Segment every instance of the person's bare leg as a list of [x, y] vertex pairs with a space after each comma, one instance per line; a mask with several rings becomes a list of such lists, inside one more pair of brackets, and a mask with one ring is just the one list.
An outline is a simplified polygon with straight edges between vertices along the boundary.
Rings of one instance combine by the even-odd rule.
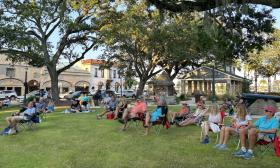
[[207, 136], [208, 136], [209, 132], [209, 124], [210, 123], [206, 122], [204, 124], [204, 137]]
[[191, 120], [191, 118], [188, 118], [184, 120], [179, 123], [180, 126], [183, 125]]
[[249, 131], [249, 149], [253, 150], [255, 146], [256, 142], [257, 136], [256, 128], [251, 128]]
[[224, 140], [225, 130], [226, 127], [223, 126], [221, 129], [220, 134], [219, 144], [223, 144]]
[[241, 147], [245, 147], [246, 145], [246, 140], [247, 130], [242, 128], [243, 129], [240, 129], [239, 137], [240, 139]]
[[195, 119], [191, 119], [179, 125], [182, 126], [186, 126], [191, 125], [195, 123]]
[[120, 106], [119, 108], [118, 106], [114, 112], [114, 119], [117, 119], [118, 114], [120, 110]]
[[150, 119], [150, 113], [146, 113], [145, 122], [145, 124], [143, 125], [148, 126]]
[[11, 121], [12, 117], [6, 117], [6, 121], [9, 126], [11, 126]]
[[223, 144], [226, 145], [228, 141], [230, 134], [231, 132], [232, 134], [235, 130], [233, 129], [235, 128], [227, 127], [225, 129], [224, 139]]
[[122, 130], [125, 130], [127, 126], [127, 120], [129, 112], [129, 111], [130, 110], [126, 109], [123, 114], [122, 118], [124, 122], [124, 124], [122, 128]]

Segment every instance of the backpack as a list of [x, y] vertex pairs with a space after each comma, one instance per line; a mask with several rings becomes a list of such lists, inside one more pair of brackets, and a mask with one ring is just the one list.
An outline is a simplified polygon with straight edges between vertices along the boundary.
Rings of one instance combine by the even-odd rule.
[[276, 135], [274, 142], [275, 155], [278, 157], [280, 157], [280, 139], [276, 134], [275, 137]]

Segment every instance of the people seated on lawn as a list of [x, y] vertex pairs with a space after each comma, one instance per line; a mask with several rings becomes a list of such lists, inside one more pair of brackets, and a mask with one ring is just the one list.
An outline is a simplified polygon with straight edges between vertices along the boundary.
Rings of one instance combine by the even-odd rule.
[[47, 112], [50, 113], [55, 111], [54, 107], [55, 107], [54, 101], [50, 99], [47, 106]]
[[115, 95], [111, 96], [110, 100], [105, 104], [104, 111], [100, 114], [97, 115], [97, 119], [101, 119], [102, 117], [103, 116], [108, 113], [112, 112], [116, 112], [115, 111], [118, 104], [118, 102], [115, 96], [113, 96]]
[[222, 108], [221, 107], [219, 111], [219, 109], [217, 104], [213, 104], [212, 107], [211, 105], [208, 111], [209, 113], [208, 119], [207, 121], [203, 121], [201, 126], [202, 130], [203, 139], [202, 143], [204, 144], [208, 144], [209, 142], [209, 135], [208, 137], [209, 130], [211, 130], [215, 133], [221, 132], [220, 131], [220, 127], [223, 122], [224, 113]]
[[3, 107], [9, 107], [11, 105], [11, 101], [8, 96], [6, 96], [2, 103], [3, 103]]
[[145, 119], [145, 115], [147, 111], [147, 105], [145, 101], [143, 96], [140, 96], [140, 97], [136, 99], [135, 105], [131, 108], [128, 108], [124, 111], [121, 122], [122, 120], [124, 123], [124, 124], [122, 128], [122, 130], [125, 130], [127, 127], [127, 123], [128, 119], [134, 119], [132, 118], [136, 119], [135, 118], [143, 117], [142, 119], [144, 120]]
[[175, 117], [177, 119], [181, 119], [185, 118], [189, 113], [190, 115], [190, 109], [187, 103], [185, 102], [184, 102], [181, 107], [179, 111], [180, 112], [170, 112], [171, 124], [174, 124]]
[[207, 111], [207, 109], [203, 103], [199, 103], [198, 102], [197, 107], [195, 114], [192, 115], [179, 123], [178, 126], [186, 126], [194, 124], [199, 124], [201, 122]]
[[89, 103], [89, 97], [84, 93], [83, 93], [79, 100], [80, 100], [80, 104], [82, 112], [83, 111], [88, 111], [89, 109], [88, 105]]
[[[254, 124], [249, 126], [248, 129], [241, 129], [240, 132], [240, 137], [241, 149], [233, 154], [235, 155], [233, 156], [239, 157], [243, 157], [243, 158], [248, 160], [252, 158], [253, 156], [253, 151], [257, 141], [262, 140], [269, 142], [272, 142], [274, 138], [276, 132], [279, 127], [279, 122], [274, 116], [277, 110], [276, 108], [270, 105], [264, 108], [264, 116], [260, 117], [257, 121], [254, 122]], [[247, 151], [246, 147], [246, 138], [249, 133], [248, 140], [249, 146]]]
[[237, 107], [237, 111], [235, 115], [233, 117], [231, 122], [231, 126], [223, 126], [221, 129], [220, 134], [220, 138], [219, 143], [214, 147], [220, 150], [226, 150], [228, 149], [226, 145], [230, 136], [231, 135], [238, 134], [245, 129], [245, 130], [251, 127], [252, 123], [252, 117], [248, 114], [247, 113], [246, 108], [244, 104], [239, 104]]
[[11, 129], [12, 134], [15, 134], [17, 130], [17, 125], [20, 121], [25, 120], [29, 120], [36, 114], [36, 110], [33, 106], [33, 103], [31, 102], [29, 102], [26, 110], [22, 112], [18, 113], [13, 113], [13, 116], [7, 117], [6, 120], [8, 124]]
[[157, 105], [156, 109], [150, 114], [151, 113], [146, 113], [145, 121], [145, 125], [144, 125], [146, 129], [145, 130], [145, 135], [148, 135], [148, 133], [152, 123], [160, 119], [160, 117], [163, 117], [163, 113], [164, 107], [167, 107], [167, 103], [165, 97], [161, 95], [162, 96], [157, 96], [155, 97], [156, 101], [156, 105]]
[[126, 108], [127, 108], [128, 104], [126, 100], [126, 97], [123, 95], [120, 99], [118, 104], [114, 113], [114, 119], [117, 119], [120, 114], [121, 114], [122, 117], [122, 114]]
[[71, 105], [70, 108], [70, 112], [74, 113], [78, 113], [81, 112], [81, 108], [80, 101], [78, 100], [73, 100]]

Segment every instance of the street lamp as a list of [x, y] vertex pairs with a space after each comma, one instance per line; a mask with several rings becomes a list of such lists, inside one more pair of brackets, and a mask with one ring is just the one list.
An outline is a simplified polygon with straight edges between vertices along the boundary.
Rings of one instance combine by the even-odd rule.
[[120, 83], [121, 87], [120, 85], [121, 93], [121, 98], [122, 96], [123, 92], [122, 94], [123, 90], [123, 83], [122, 79], [123, 75], [123, 73], [120, 69], [119, 74], [120, 79]]
[[25, 87], [24, 96], [24, 103], [26, 103], [26, 97], [28, 89], [27, 86], [28, 86], [27, 83], [27, 75], [28, 67], [26, 64], [25, 69], [25, 76], [24, 89]]

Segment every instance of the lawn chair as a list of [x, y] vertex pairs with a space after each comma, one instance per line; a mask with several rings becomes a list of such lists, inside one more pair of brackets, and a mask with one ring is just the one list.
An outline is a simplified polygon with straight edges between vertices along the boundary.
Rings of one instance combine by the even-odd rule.
[[138, 117], [130, 118], [128, 120], [129, 124], [128, 122], [128, 127], [133, 126], [136, 128], [140, 126], [142, 122], [143, 127], [145, 123], [146, 114], [144, 113], [138, 113], [137, 116]]
[[19, 123], [19, 129], [22, 130], [27, 129], [34, 130], [37, 123], [40, 123], [40, 113], [36, 113], [28, 120], [21, 120]]
[[170, 126], [170, 123], [169, 123], [167, 115], [168, 115], [168, 108], [169, 107], [165, 106], [160, 107], [162, 108], [162, 116], [159, 117], [159, 119], [153, 122], [152, 121], [152, 126], [153, 126], [157, 135], [159, 135], [162, 128], [165, 127], [166, 127], [167, 130]]
[[[221, 111], [221, 115], [222, 123], [217, 125], [220, 127], [221, 130], [222, 126], [224, 126], [224, 120], [225, 114], [222, 112]], [[217, 144], [219, 140], [219, 138], [220, 132], [218, 132], [213, 134], [216, 134], [216, 139], [215, 144]], [[200, 141], [204, 140], [203, 139], [203, 131], [201, 131]], [[209, 132], [214, 132], [210, 129], [212, 128], [209, 128]], [[204, 117], [202, 121], [206, 119]]]
[[260, 151], [262, 156], [267, 152], [270, 151], [274, 151], [274, 143], [276, 139], [277, 135], [277, 129], [275, 133], [274, 134], [274, 138], [270, 140], [272, 141], [267, 141], [263, 139], [258, 140], [256, 143], [256, 147], [259, 148]]

